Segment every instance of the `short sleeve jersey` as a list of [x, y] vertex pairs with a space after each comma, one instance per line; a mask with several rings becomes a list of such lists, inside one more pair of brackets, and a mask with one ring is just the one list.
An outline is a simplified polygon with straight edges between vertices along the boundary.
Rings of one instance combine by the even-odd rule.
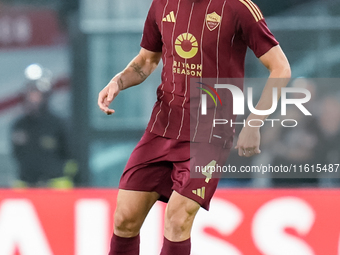
[[[190, 134], [190, 127], [199, 125], [191, 122], [200, 121], [196, 116], [190, 116], [190, 93], [189, 88], [191, 78], [244, 78], [244, 65], [247, 46], [251, 49], [258, 58], [278, 44], [267, 26], [260, 10], [251, 0], [153, 0], [145, 23], [141, 46], [147, 50], [155, 52], [162, 52], [162, 59], [163, 65], [161, 83], [157, 90], [157, 98], [147, 130], [165, 137], [186, 140], [204, 141], [206, 136]], [[225, 144], [231, 141], [234, 133], [233, 128], [226, 128], [220, 139]]]

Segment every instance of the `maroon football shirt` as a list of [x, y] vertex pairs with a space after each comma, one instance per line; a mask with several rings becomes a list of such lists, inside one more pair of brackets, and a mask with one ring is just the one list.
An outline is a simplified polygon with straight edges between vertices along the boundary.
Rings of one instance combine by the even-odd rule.
[[[200, 129], [201, 122], [199, 114], [190, 116], [190, 78], [197, 78], [226, 78], [244, 78], [244, 65], [247, 46], [259, 57], [278, 44], [265, 22], [262, 14], [257, 6], [249, 0], [154, 0], [151, 6], [146, 20], [141, 43], [141, 47], [154, 52], [162, 52], [163, 69], [161, 78], [162, 82], [157, 90], [157, 98], [147, 130], [156, 134], [166, 137], [184, 140], [215, 142], [229, 146], [233, 136], [234, 128], [226, 127], [219, 140], [213, 139], [214, 129], [209, 123], [210, 132], [205, 126]], [[233, 119], [231, 106], [229, 112]]]

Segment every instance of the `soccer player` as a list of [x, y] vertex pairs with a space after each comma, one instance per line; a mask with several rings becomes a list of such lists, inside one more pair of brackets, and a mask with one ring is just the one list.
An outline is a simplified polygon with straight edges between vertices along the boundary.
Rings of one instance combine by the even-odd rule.
[[[251, 48], [260, 61], [270, 72], [270, 78], [283, 78], [281, 79], [268, 79], [256, 109], [267, 110], [272, 106], [272, 88], [286, 86], [290, 75], [290, 66], [278, 43], [267, 27], [262, 14], [257, 6], [249, 0], [153, 0], [145, 23], [140, 52], [123, 71], [117, 74], [99, 94], [98, 103], [101, 110], [107, 114], [111, 114], [115, 111], [108, 107], [120, 91], [141, 83], [154, 71], [161, 59], [163, 63], [162, 81], [157, 90], [157, 99], [146, 131], [130, 157], [120, 181], [114, 221], [114, 231], [111, 243], [110, 255], [139, 255], [139, 232], [144, 220], [154, 203], [159, 200], [168, 202], [165, 213], [164, 232], [164, 242], [160, 255], [190, 255], [190, 232], [196, 214], [200, 207], [208, 209], [210, 201], [216, 189], [218, 179], [190, 178], [190, 168], [193, 164], [205, 166], [213, 159], [216, 164], [223, 165], [228, 156], [233, 137], [233, 132], [225, 132], [225, 136], [217, 141], [215, 137], [205, 141], [199, 133], [200, 122], [192, 123], [190, 115], [189, 85], [191, 78], [242, 78], [244, 74], [244, 63], [247, 46]], [[240, 133], [236, 148], [240, 156], [249, 157], [259, 153], [260, 137], [259, 128], [245, 126]], [[257, 116], [251, 113], [247, 119], [264, 119], [268, 116]], [[197, 127], [197, 132], [190, 132], [190, 125]], [[198, 145], [190, 150], [190, 141]]]

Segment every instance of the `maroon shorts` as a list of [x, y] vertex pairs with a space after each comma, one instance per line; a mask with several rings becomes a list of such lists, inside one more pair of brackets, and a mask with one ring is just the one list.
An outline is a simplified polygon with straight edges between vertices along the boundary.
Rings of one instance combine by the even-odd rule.
[[200, 178], [190, 178], [190, 169], [194, 169], [197, 166], [205, 166], [213, 161], [223, 166], [229, 154], [230, 149], [225, 149], [219, 146], [207, 143], [195, 143], [195, 146], [190, 146], [190, 142], [167, 138], [146, 131], [134, 150], [131, 155], [128, 161], [120, 181], [119, 188], [124, 190], [145, 191], [154, 191], [160, 194], [159, 200], [167, 202], [170, 197], [173, 190], [184, 196], [189, 198], [199, 203], [204, 208], [208, 210], [211, 199], [216, 189], [219, 178], [213, 178], [209, 179], [204, 175]]

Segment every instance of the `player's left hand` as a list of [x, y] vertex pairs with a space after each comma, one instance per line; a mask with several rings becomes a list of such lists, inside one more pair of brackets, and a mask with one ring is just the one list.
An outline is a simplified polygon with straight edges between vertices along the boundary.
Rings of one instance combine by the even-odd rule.
[[259, 149], [260, 143], [260, 133], [259, 128], [246, 126], [241, 131], [239, 135], [238, 141], [236, 147], [234, 148], [239, 150], [238, 151], [239, 156], [250, 157], [257, 154], [261, 153], [261, 150]]
[[114, 110], [109, 108], [109, 106], [114, 99], [119, 94], [120, 90], [118, 83], [118, 79], [120, 78], [119, 74], [112, 78], [112, 79], [105, 88], [102, 89], [98, 96], [98, 105], [100, 109], [108, 115], [110, 115], [114, 113], [115, 112]]

